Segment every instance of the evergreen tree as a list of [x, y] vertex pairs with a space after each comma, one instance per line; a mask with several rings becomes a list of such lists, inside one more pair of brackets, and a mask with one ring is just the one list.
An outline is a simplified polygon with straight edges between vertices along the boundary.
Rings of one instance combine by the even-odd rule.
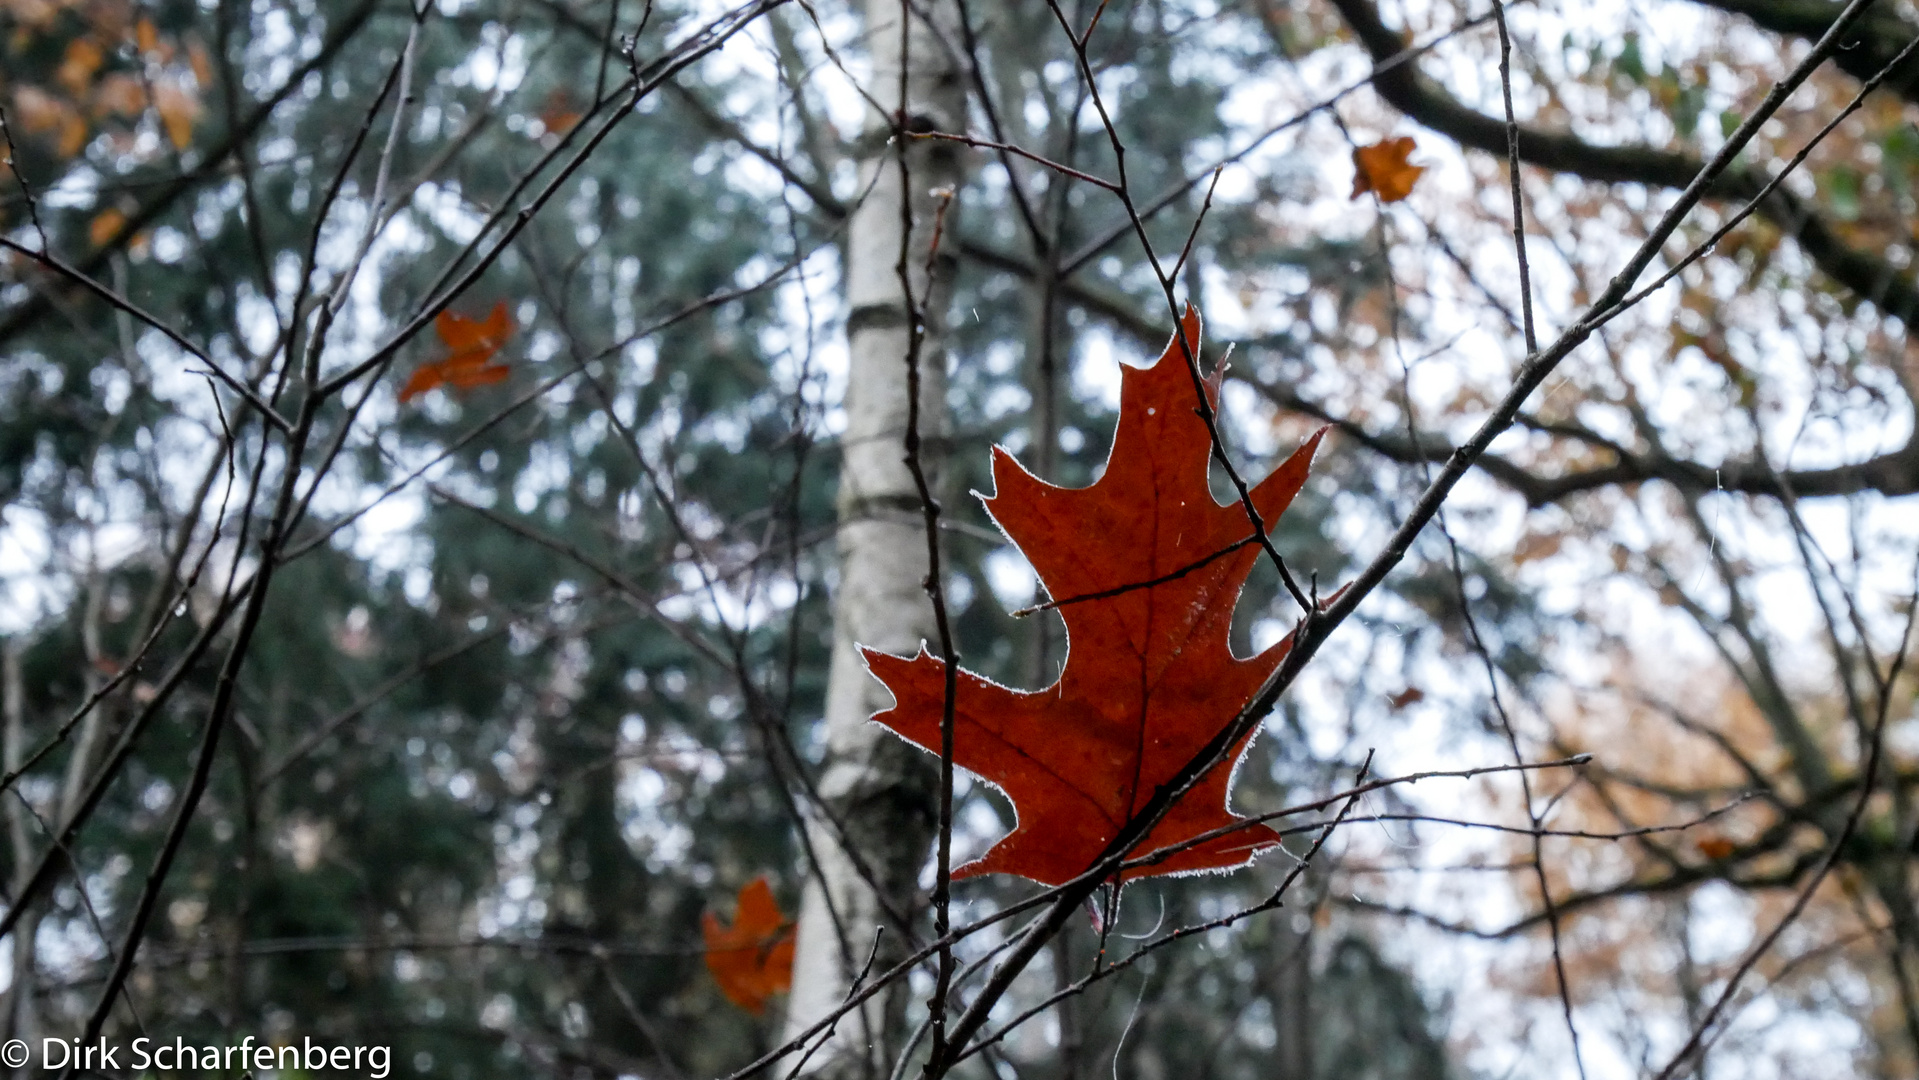
[[[8, 1036], [383, 1045], [405, 1075], [721, 1077], [771, 1054], [936, 936], [939, 763], [865, 721], [888, 701], [851, 646], [949, 651], [971, 671], [1029, 690], [1054, 680], [1069, 646], [1018, 557], [977, 505], [994, 444], [1060, 485], [1093, 483], [1111, 446], [1115, 365], [1154, 356], [1186, 300], [1209, 310], [1208, 363], [1233, 345], [1220, 447], [1239, 475], [1257, 479], [1322, 420], [1343, 433], [1271, 540], [1320, 599], [1357, 576], [1508, 385], [1585, 309], [1667, 206], [1842, 15], [1832, 64], [1716, 179], [1666, 255], [1756, 207], [1663, 307], [1623, 311], [1518, 416], [1529, 441], [1505, 439], [1273, 712], [1233, 787], [1244, 814], [1324, 800], [1248, 871], [1106, 887], [1037, 953], [954, 1076], [1442, 1077], [1518, 1061], [1580, 1064], [1600, 1042], [1660, 1073], [1774, 1052], [1713, 1001], [1761, 984], [1774, 1006], [1856, 1030], [1859, 1067], [1897, 1076], [1915, 1052], [1909, 777], [1887, 748], [1910, 711], [1907, 556], [1894, 514], [1915, 488], [1903, 322], [1911, 315], [1912, 22], [1889, 6], [1662, 3], [1727, 37], [1675, 42], [1662, 26], [1566, 30], [1563, 16], [1329, 3], [820, 4], [303, 0], [296, 4], [3, 0], [0, 55], [9, 169], [0, 188], [0, 460]], [[793, 996], [758, 1016], [730, 1001], [705, 964], [701, 924], [763, 874], [798, 934]], [[775, 1069], [880, 1077], [923, 1068], [938, 953]], [[1400, 785], [1345, 799], [1358, 776], [1566, 757], [1591, 747], [1602, 759], [1578, 778], [1546, 769], [1461, 801]], [[1397, 133], [1405, 116], [1430, 171], [1408, 202], [1345, 201], [1348, 152]], [[1811, 936], [1746, 974], [1712, 942], [1713, 889], [1754, 898], [1759, 928], [1791, 915]], [[1706, 660], [1678, 688], [1602, 591], [1679, 618]], [[1265, 560], [1234, 611], [1241, 654], [1290, 630], [1302, 610]], [[960, 774], [950, 832], [959, 862], [1014, 824], [1002, 795]], [[1017, 932], [1009, 920], [953, 946], [955, 1020]], [[1032, 883], [993, 877], [952, 890], [954, 926], [1027, 902]], [[1530, 216], [1533, 292], [1519, 304], [1508, 155]], [[1882, 87], [1778, 188], [1767, 178], [1867, 86]], [[1498, 819], [1515, 839], [1469, 849], [1442, 819]], [[1799, 559], [1806, 603], [1783, 599], [1766, 568]], [[943, 627], [926, 590], [929, 528], [938, 542]], [[1493, 999], [1522, 1034], [1470, 1029]], [[1511, 31], [1518, 77], [1492, 72]]]

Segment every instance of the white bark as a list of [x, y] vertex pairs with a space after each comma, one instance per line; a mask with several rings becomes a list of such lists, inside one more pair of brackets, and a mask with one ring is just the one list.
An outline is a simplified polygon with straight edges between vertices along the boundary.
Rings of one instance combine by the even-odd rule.
[[[71, 820], [85, 791], [102, 732], [108, 702], [100, 701], [83, 719], [64, 778], [55, 825], [61, 829]], [[106, 658], [100, 642], [100, 627], [106, 591], [105, 575], [95, 567], [89, 572], [82, 626], [83, 655], [87, 663], [85, 682], [88, 700], [106, 683], [100, 671]]]
[[[39, 908], [32, 908], [21, 917], [12, 934], [11, 980], [6, 999], [6, 1013], [0, 1027], [8, 1038], [21, 1038], [36, 1046], [42, 1031], [34, 1001], [37, 977], [35, 948], [39, 919]], [[0, 752], [0, 765], [11, 775], [25, 758], [25, 710], [21, 660], [27, 644], [21, 637], [12, 637], [0, 647], [0, 713], [4, 718], [4, 748]], [[15, 870], [11, 893], [18, 897], [31, 873], [33, 861], [26, 807], [8, 792], [6, 816]], [[8, 1075], [27, 1076], [30, 1069], [8, 1069]]]
[[[913, 139], [905, 147], [905, 185], [890, 117], [872, 116], [862, 149], [861, 190], [872, 189], [848, 222], [845, 269], [850, 368], [838, 505], [840, 576], [825, 714], [827, 746], [820, 786], [822, 797], [895, 912], [914, 912], [918, 880], [934, 834], [935, 761], [869, 721], [891, 698], [866, 670], [856, 645], [909, 654], [934, 635], [931, 608], [922, 587], [928, 564], [919, 495], [902, 455], [908, 420], [909, 311], [901, 276], [904, 203], [910, 199], [913, 222], [904, 247], [913, 294], [927, 316], [920, 352], [922, 463], [936, 466], [944, 427], [943, 312], [949, 296], [950, 258], [941, 257], [927, 273], [940, 190], [958, 188], [960, 159], [955, 144]], [[837, 1008], [872, 950], [877, 927], [887, 925], [874, 973], [901, 955], [904, 936], [842, 845], [838, 830], [817, 823], [809, 832], [821, 872], [808, 881], [802, 903], [787, 1031], [795, 1035]], [[940, 8], [916, 5], [910, 22], [900, 0], [869, 0], [866, 16], [874, 76], [868, 92], [890, 112], [900, 107], [902, 65], [907, 69], [904, 111], [909, 128], [961, 130], [965, 104], [961, 70], [917, 13]], [[903, 985], [841, 1021], [830, 1041], [808, 1063], [809, 1072], [840, 1076], [886, 1076], [905, 1015]], [[944, 238], [951, 243], [953, 220], [949, 210]]]

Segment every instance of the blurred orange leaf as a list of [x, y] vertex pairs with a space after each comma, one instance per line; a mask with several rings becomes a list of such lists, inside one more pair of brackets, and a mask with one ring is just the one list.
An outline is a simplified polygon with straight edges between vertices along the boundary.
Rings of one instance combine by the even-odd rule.
[[102, 43], [116, 43], [127, 37], [132, 29], [134, 19], [138, 13], [138, 3], [129, 1], [95, 0], [83, 4], [72, 0], [63, 0], [62, 6], [79, 10], [83, 18]]
[[159, 38], [157, 30], [152, 22], [144, 17], [140, 17], [135, 26], [135, 41], [141, 53], [151, 53], [157, 50], [159, 43]]
[[425, 364], [415, 371], [400, 391], [399, 399], [403, 403], [442, 384], [457, 390], [466, 390], [503, 381], [511, 373], [507, 365], [490, 363], [492, 359], [515, 330], [504, 301], [499, 301], [484, 320], [477, 320], [449, 311], [442, 312], [435, 321], [436, 332], [450, 352], [446, 359]]
[[53, 132], [60, 157], [72, 157], [85, 143], [87, 127], [77, 110], [70, 102], [34, 86], [22, 85], [14, 89], [13, 113], [22, 131], [30, 135]]
[[1398, 202], [1408, 197], [1420, 175], [1425, 171], [1424, 166], [1411, 164], [1408, 159], [1416, 147], [1412, 137], [1404, 136], [1355, 149], [1353, 153], [1355, 176], [1352, 197], [1356, 199], [1367, 192], [1375, 192], [1381, 202]]
[[0, 9], [9, 15], [26, 29], [43, 29], [52, 22], [62, 8], [51, 0], [0, 0]]
[[1400, 710], [1424, 700], [1426, 694], [1422, 689], [1416, 686], [1410, 686], [1400, 692], [1390, 695], [1387, 699], [1389, 705], [1395, 710]]
[[109, 112], [125, 117], [136, 117], [146, 110], [148, 103], [146, 87], [138, 77], [124, 72], [115, 72], [103, 78], [96, 87], [93, 98], [96, 115]]
[[158, 82], [154, 88], [154, 102], [168, 136], [176, 149], [185, 150], [191, 145], [194, 123], [199, 116], [200, 106], [196, 96], [177, 81], [169, 79]]
[[198, 85], [202, 88], [211, 87], [213, 78], [210, 56], [206, 46], [200, 41], [196, 39], [187, 41], [188, 60]]
[[117, 235], [126, 222], [125, 214], [114, 208], [109, 208], [95, 216], [89, 224], [88, 231], [89, 240], [95, 248], [103, 247]]
[[546, 99], [538, 118], [546, 133], [563, 134], [572, 129], [582, 118], [582, 114], [575, 108], [569, 95], [563, 90], [556, 89]]
[[94, 75], [104, 63], [105, 55], [100, 46], [89, 37], [79, 37], [68, 43], [62, 62], [55, 73], [55, 80], [76, 96], [83, 95], [90, 85]]
[[1701, 854], [1712, 860], [1724, 860], [1736, 852], [1736, 844], [1729, 838], [1716, 834], [1709, 834], [1696, 840], [1695, 845]]
[[724, 926], [712, 911], [704, 912], [702, 922], [706, 964], [727, 999], [755, 1016], [762, 1014], [768, 997], [790, 990], [794, 957], [794, 931], [779, 909], [764, 875], [745, 885], [738, 894], [735, 918], [731, 926]]
[[1529, 532], [1520, 539], [1514, 548], [1513, 559], [1516, 564], [1523, 564], [1549, 558], [1559, 553], [1566, 537], [1556, 532], [1542, 533], [1533, 533]]
[[79, 154], [86, 145], [89, 131], [87, 123], [76, 113], [65, 117], [60, 125], [56, 148], [57, 155], [62, 158], [71, 158]]

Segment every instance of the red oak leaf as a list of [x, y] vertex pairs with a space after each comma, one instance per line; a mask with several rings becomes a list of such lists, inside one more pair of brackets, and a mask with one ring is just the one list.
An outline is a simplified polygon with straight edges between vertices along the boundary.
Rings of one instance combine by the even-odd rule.
[[484, 320], [477, 320], [450, 311], [442, 311], [435, 321], [435, 330], [450, 352], [446, 359], [428, 363], [415, 370], [399, 393], [402, 404], [442, 384], [462, 391], [503, 381], [510, 373], [510, 367], [490, 362], [515, 330], [504, 301], [499, 301]]
[[[954, 763], [1000, 788], [1015, 803], [1018, 825], [979, 860], [955, 869], [954, 878], [1006, 872], [1054, 886], [1086, 871], [1134, 813], [1244, 707], [1291, 647], [1289, 638], [1248, 659], [1236, 658], [1229, 649], [1230, 620], [1243, 583], [1260, 553], [1243, 507], [1216, 502], [1207, 483], [1211, 445], [1183, 351], [1176, 340], [1152, 368], [1123, 367], [1119, 424], [1104, 472], [1093, 486], [1070, 491], [1034, 478], [1001, 447], [993, 450], [994, 495], [984, 499], [988, 512], [1031, 562], [1066, 623], [1071, 651], [1059, 682], [1039, 692], [1016, 691], [962, 670], [955, 700]], [[944, 695], [944, 665], [923, 648], [910, 660], [865, 649], [869, 668], [894, 694], [895, 707], [873, 718], [923, 749], [938, 752]], [[1156, 852], [1242, 820], [1226, 809], [1232, 769], [1220, 766], [1187, 792], [1131, 855]], [[1238, 867], [1279, 838], [1264, 825], [1249, 824], [1126, 872], [1127, 878]], [[1316, 434], [1253, 490], [1254, 503], [1268, 529], [1300, 490], [1322, 433]], [[1200, 320], [1189, 308], [1182, 332], [1197, 357]], [[1215, 405], [1223, 367], [1206, 382]], [[1230, 750], [1236, 766], [1251, 736]]]
[[702, 923], [706, 963], [724, 995], [737, 1006], [757, 1016], [764, 1011], [767, 998], [790, 989], [794, 956], [794, 934], [792, 926], [785, 920], [763, 875], [744, 886], [738, 893], [736, 913], [732, 926], [723, 926], [713, 911], [703, 912]]

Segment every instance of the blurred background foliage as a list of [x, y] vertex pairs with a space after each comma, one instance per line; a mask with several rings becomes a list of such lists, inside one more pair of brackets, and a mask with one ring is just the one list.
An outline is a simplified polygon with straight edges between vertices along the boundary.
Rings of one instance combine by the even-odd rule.
[[[718, 1076], [772, 1047], [777, 1025], [729, 1006], [702, 967], [698, 919], [764, 873], [790, 913], [806, 866], [783, 743], [814, 764], [830, 628], [842, 338], [838, 251], [862, 126], [858, 13], [788, 4], [639, 103], [451, 306], [471, 318], [507, 303], [506, 382], [397, 402], [399, 381], [446, 350], [429, 332], [316, 414], [311, 494], [238, 681], [234, 717], [111, 1031], [390, 1044], [404, 1074]], [[0, 540], [9, 774], [97, 692], [100, 704], [13, 784], [1, 877], [11, 899], [49, 857], [58, 883], [21, 908], [6, 999], [7, 1035], [76, 1034], [95, 1001], [191, 769], [218, 664], [193, 662], [150, 722], [134, 725], [254, 560], [267, 506], [247, 485], [285, 465], [258, 412], [162, 335], [34, 262], [40, 249], [104, 283], [287, 409], [317, 290], [338, 278], [372, 213], [388, 214], [319, 362], [344, 372], [405, 324], [611, 114], [610, 89], [721, 8], [630, 0], [446, 0], [424, 12], [382, 210], [370, 201], [413, 13], [390, 0], [0, 1], [0, 96], [11, 144], [0, 226], [19, 247], [0, 255]], [[1465, 550], [1434, 534], [1277, 716], [1238, 775], [1236, 807], [1273, 809], [1343, 787], [1372, 748], [1388, 770], [1511, 760], [1487, 697], [1479, 639], [1534, 756], [1601, 750], [1597, 778], [1539, 781], [1566, 797], [1558, 825], [1602, 829], [1669, 821], [1763, 792], [1703, 841], [1555, 846], [1579, 1010], [1604, 1075], [1630, 1074], [1648, 1016], [1684, 1025], [1734, 954], [1694, 922], [1761, 921], [1809, 867], [1866, 744], [1839, 688], [1899, 596], [1877, 560], [1910, 557], [1887, 517], [1914, 488], [1911, 467], [1804, 495], [1857, 497], [1854, 546], [1810, 579], [1854, 588], [1863, 617], [1741, 600], [1794, 558], [1778, 484], [1711, 484], [1714, 465], [1763, 457], [1784, 417], [1817, 416], [1804, 459], [1858, 460], [1860, 439], [1909, 429], [1912, 373], [1893, 291], [1862, 296], [1772, 222], [1739, 230], [1671, 306], [1637, 312], [1574, 364], [1448, 519]], [[1235, 349], [1228, 440], [1255, 476], [1324, 418], [1344, 428], [1276, 538], [1324, 594], [1367, 559], [1435, 459], [1496, 396], [1520, 355], [1503, 165], [1459, 131], [1417, 129], [1368, 88], [1284, 127], [1378, 59], [1361, 5], [1114, 1], [1092, 41], [1136, 193], [1176, 192], [1146, 226], [1162, 254], [1186, 242], [1213, 164], [1277, 125], [1281, 131], [1226, 172], [1182, 284]], [[1333, 845], [1279, 911], [1155, 956], [1016, 1032], [967, 1071], [1021, 1077], [1433, 1078], [1567, 1068], [1527, 843], [1390, 819], [1435, 812], [1407, 791], [1367, 801], [1378, 822]], [[1064, 656], [1056, 622], [1008, 616], [1031, 599], [1030, 575], [966, 492], [988, 489], [986, 447], [999, 442], [1060, 484], [1090, 483], [1111, 439], [1115, 363], [1156, 351], [1171, 319], [1112, 199], [975, 149], [954, 235], [947, 546], [960, 652], [972, 670], [1035, 687]], [[1788, 26], [1760, 0], [1515, 13], [1526, 115], [1612, 153], [1709, 154], [1827, 6]], [[1779, 975], [1773, 1008], [1836, 1023], [1819, 1051], [1871, 1075], [1910, 1075], [1908, 951], [1896, 919], [1914, 810], [1897, 783], [1807, 923], [1821, 955]], [[1045, 7], [974, 2], [976, 128], [1100, 176], [1115, 166]], [[1789, 186], [1837, 239], [1904, 285], [1919, 147], [1907, 101], [1874, 96]], [[1663, 198], [1661, 173], [1597, 175], [1564, 147], [1531, 172], [1543, 322], [1562, 326]], [[1115, 935], [1214, 919], [1264, 898], [1292, 865], [1278, 854], [1243, 873], [1131, 889]], [[1349, 148], [1410, 129], [1435, 173], [1404, 206], [1346, 200]], [[1494, 38], [1482, 21], [1414, 66], [1492, 115]], [[1853, 71], [1824, 74], [1752, 157], [1781, 158], [1859, 88]], [[1273, 640], [1293, 617], [1271, 576], [1256, 576], [1239, 608], [1239, 646]], [[1471, 4], [1388, 10], [1394, 41], [1429, 41], [1482, 14]], [[1010, 807], [976, 784], [960, 805], [962, 847], [1011, 825]], [[1083, 922], [1052, 950], [1055, 977], [1076, 978], [1108, 937]], [[1614, 737], [1649, 709], [1668, 733], [1696, 707], [1720, 741]], [[1775, 679], [1768, 662], [1823, 617], [1839, 645]], [[1452, 807], [1526, 825], [1514, 791], [1491, 785]], [[64, 852], [48, 840], [106, 769], [103, 797]], [[960, 893], [973, 915], [1026, 894], [1023, 883], [982, 881]], [[1723, 752], [1751, 768], [1674, 777], [1668, 767]], [[1903, 8], [1872, 15], [1873, 45], [1902, 46]], [[1692, 667], [1673, 658], [1706, 641], [1730, 642]], [[1611, 468], [1582, 488], [1527, 486]]]

